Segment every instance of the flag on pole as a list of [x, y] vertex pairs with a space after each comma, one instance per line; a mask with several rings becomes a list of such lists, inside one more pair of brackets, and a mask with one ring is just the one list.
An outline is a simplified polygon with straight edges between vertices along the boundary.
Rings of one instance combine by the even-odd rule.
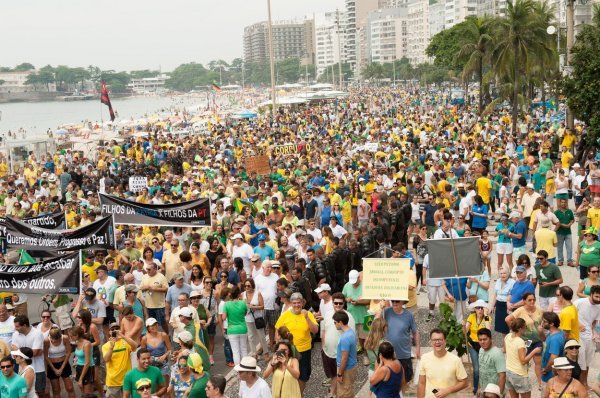
[[256, 207], [249, 201], [237, 198], [235, 198], [232, 204], [234, 211], [240, 214], [242, 214], [244, 207], [248, 206], [251, 210], [251, 215], [255, 216], [257, 211]]
[[217, 92], [220, 92], [221, 90], [220, 86], [219, 86], [215, 83], [212, 84], [212, 89]]
[[112, 107], [109, 97], [108, 91], [104, 80], [102, 80], [101, 85], [101, 103], [107, 105], [109, 109], [109, 112], [110, 116], [112, 122], [115, 118], [115, 114]]

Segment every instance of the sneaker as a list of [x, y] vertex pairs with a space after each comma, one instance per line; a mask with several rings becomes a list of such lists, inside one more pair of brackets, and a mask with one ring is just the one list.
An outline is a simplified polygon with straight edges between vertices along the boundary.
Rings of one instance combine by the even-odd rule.
[[322, 383], [323, 386], [330, 386], [331, 384], [331, 380], [329, 379], [325, 379]]
[[434, 315], [431, 313], [429, 313], [426, 319], [426, 322], [430, 322], [434, 319]]
[[215, 362], [212, 354], [211, 356], [210, 354], [209, 358], [210, 364], [213, 365], [215, 364]]

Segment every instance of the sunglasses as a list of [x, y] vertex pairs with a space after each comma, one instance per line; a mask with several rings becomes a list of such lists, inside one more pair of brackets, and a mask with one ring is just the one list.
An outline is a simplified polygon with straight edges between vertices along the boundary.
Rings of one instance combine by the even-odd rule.
[[569, 350], [577, 350], [581, 347], [577, 346], [572, 346], [565, 349]]
[[536, 260], [541, 261], [542, 261], [546, 258], [542, 257], [536, 257]]
[[594, 271], [590, 270], [589, 273], [595, 273], [595, 274], [599, 273], [599, 270], [592, 270]]
[[333, 302], [334, 305], [344, 305], [344, 302]]
[[475, 307], [476, 310], [483, 310], [483, 307]]
[[151, 386], [142, 386], [138, 388], [137, 387], [137, 391], [140, 391], [151, 390]]
[[178, 364], [178, 368], [185, 368], [189, 366], [186, 364]]
[[11, 365], [3, 365], [5, 366], [0, 366], [0, 369], [8, 369], [14, 367]]
[[49, 319], [52, 317], [50, 316], [41, 316], [42, 319]]
[[227, 275], [220, 275], [221, 278], [225, 278], [229, 276]]

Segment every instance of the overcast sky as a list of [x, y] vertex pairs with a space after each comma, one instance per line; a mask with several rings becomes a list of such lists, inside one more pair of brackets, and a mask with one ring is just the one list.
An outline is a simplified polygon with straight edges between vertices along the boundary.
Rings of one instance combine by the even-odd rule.
[[[0, 66], [13, 66], [23, 62], [29, 62], [39, 67], [49, 64], [54, 65], [83, 66], [94, 65], [104, 69], [127, 70], [162, 68], [163, 71], [170, 71], [182, 63], [193, 62], [205, 63], [214, 59], [223, 59], [229, 62], [234, 58], [242, 56], [242, 39], [244, 26], [267, 19], [267, 0], [172, 0], [168, 1], [148, 0], [6, 0], [2, 8], [2, 21], [0, 28]], [[272, 20], [292, 19], [344, 8], [344, 0], [272, 0]]]

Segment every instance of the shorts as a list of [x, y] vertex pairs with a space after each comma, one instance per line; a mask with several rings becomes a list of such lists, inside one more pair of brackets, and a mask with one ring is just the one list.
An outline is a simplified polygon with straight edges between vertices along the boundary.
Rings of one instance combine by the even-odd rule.
[[165, 316], [165, 308], [148, 308], [148, 316], [156, 319], [161, 327], [166, 323]]
[[356, 396], [356, 392], [354, 390], [354, 383], [357, 377], [357, 365], [353, 368], [345, 371], [342, 378], [342, 381], [340, 382], [336, 380], [337, 386], [336, 392], [336, 397], [341, 398], [353, 398]]
[[512, 243], [497, 243], [496, 248], [497, 255], [498, 254], [512, 254], [513, 252], [513, 248]]
[[321, 356], [323, 365], [323, 369], [325, 374], [327, 378], [335, 378], [337, 375], [337, 365], [336, 358], [331, 358], [327, 356], [323, 350], [321, 350]]
[[543, 349], [543, 343], [540, 341], [536, 341], [538, 342], [532, 342], [529, 347], [527, 347], [526, 351], [526, 355], [529, 355], [534, 349], [538, 347], [542, 348], [542, 352], [541, 350], [536, 356], [541, 356]]
[[530, 392], [531, 388], [529, 377], [524, 377], [516, 374], [508, 370], [506, 372], [506, 389], [514, 391], [520, 394]]
[[429, 304], [434, 305], [437, 303], [435, 302], [443, 303], [445, 299], [445, 293], [443, 287], [444, 286], [431, 286], [427, 285], [427, 288]]
[[107, 385], [105, 394], [105, 398], [122, 398], [123, 394], [122, 389], [123, 391], [123, 386], [112, 387], [108, 387]]
[[267, 325], [273, 327], [274, 327], [278, 319], [277, 311], [275, 310], [264, 310], [264, 317]]
[[[89, 366], [86, 374], [82, 381], [83, 381], [82, 385], [87, 385], [95, 383], [94, 382], [94, 368], [93, 366]], [[76, 371], [75, 382], [78, 383], [81, 377], [82, 372], [84, 367], [84, 365], [76, 365]], [[37, 383], [37, 378], [36, 380], [36, 385]]]
[[45, 393], [46, 389], [46, 372], [44, 371], [42, 372], [36, 372], [35, 391], [38, 393]]
[[211, 336], [216, 336], [216, 328], [217, 324], [216, 319], [213, 315], [213, 319], [210, 325], [208, 325], [207, 330], [208, 335]]
[[399, 359], [399, 361], [403, 369], [404, 379], [405, 383], [407, 383], [412, 380], [414, 374], [413, 371], [413, 366], [411, 357], [406, 359]]
[[525, 244], [524, 246], [518, 247], [513, 247], [513, 257], [515, 260], [516, 261], [520, 255], [525, 254], [529, 255], [528, 254], [527, 247]]
[[[52, 367], [47, 367], [47, 375], [48, 379], [53, 380], [55, 380], [61, 378], [68, 378], [72, 375], [72, 371], [71, 367], [69, 363], [67, 363], [64, 368], [60, 376], [56, 375], [56, 374], [52, 368]], [[59, 368], [61, 367], [63, 362], [59, 361], [60, 362], [53, 362], [51, 363], [55, 366], [54, 367]]]
[[[311, 373], [311, 349], [298, 353], [300, 354], [299, 367], [300, 372], [299, 379], [301, 381], [306, 382], [309, 380]], [[336, 371], [337, 373], [337, 368]]]
[[594, 356], [596, 348], [596, 344], [592, 340], [580, 338], [580, 346], [578, 360], [581, 370], [588, 370], [591, 366], [594, 360]]

